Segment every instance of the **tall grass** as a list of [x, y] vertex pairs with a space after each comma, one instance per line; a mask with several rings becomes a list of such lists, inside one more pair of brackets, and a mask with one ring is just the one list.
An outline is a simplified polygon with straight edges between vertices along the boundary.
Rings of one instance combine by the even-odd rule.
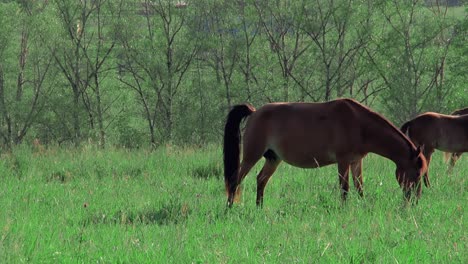
[[215, 147], [199, 149], [165, 147], [154, 152], [113, 149], [103, 151], [92, 147], [75, 150], [59, 149], [39, 150], [23, 147], [0, 157], [0, 258], [4, 263], [43, 262], [168, 263], [259, 263], [266, 262], [333, 263], [337, 262], [422, 263], [467, 263], [468, 227], [466, 221], [468, 163], [467, 157], [462, 157], [451, 175], [446, 175], [441, 155], [435, 154], [430, 172], [433, 188], [423, 190], [422, 198], [417, 206], [406, 206], [394, 175], [394, 165], [381, 157], [370, 155], [364, 162], [365, 198], [360, 200], [353, 190], [346, 204], [340, 202], [336, 166], [331, 166], [313, 170], [304, 170], [282, 164], [266, 188], [264, 209], [255, 208], [255, 175], [260, 169], [261, 164], [255, 167], [245, 180], [242, 201], [230, 210], [225, 209], [226, 200], [222, 176], [221, 151]]

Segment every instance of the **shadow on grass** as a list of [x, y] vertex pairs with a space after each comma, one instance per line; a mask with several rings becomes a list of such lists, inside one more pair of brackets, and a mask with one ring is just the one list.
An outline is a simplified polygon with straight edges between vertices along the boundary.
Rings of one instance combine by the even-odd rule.
[[46, 181], [50, 183], [52, 182], [56, 182], [64, 184], [72, 180], [72, 178], [73, 178], [71, 173], [67, 171], [55, 171], [51, 173], [50, 173], [46, 179]]
[[98, 212], [90, 215], [81, 222], [83, 226], [95, 224], [132, 225], [161, 225], [180, 224], [186, 221], [191, 212], [187, 205], [178, 203], [171, 202], [164, 205], [159, 209], [155, 210], [151, 209], [147, 209], [139, 211], [135, 211], [119, 210], [112, 214], [107, 214]]
[[195, 178], [202, 179], [217, 178], [221, 179], [222, 173], [223, 175], [222, 169], [220, 165], [215, 163], [211, 163], [209, 164], [196, 167], [191, 170], [191, 176]]

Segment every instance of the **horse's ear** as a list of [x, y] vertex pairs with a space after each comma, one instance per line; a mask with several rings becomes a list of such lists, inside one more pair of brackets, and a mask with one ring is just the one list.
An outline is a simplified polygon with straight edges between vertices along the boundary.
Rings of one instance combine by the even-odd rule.
[[419, 155], [423, 153], [424, 145], [419, 145], [421, 146], [416, 147], [416, 150], [415, 151], [411, 151], [411, 159], [415, 159], [419, 157]]
[[419, 153], [423, 153], [425, 145], [424, 147], [424, 144], [417, 147], [417, 152]]
[[421, 156], [425, 156], [423, 155], [424, 145], [421, 145], [417, 147], [415, 154], [416, 161], [419, 167], [422, 167], [423, 165], [423, 160]]
[[422, 168], [423, 166], [423, 161], [421, 157], [419, 155], [417, 158], [417, 164], [419, 168]]

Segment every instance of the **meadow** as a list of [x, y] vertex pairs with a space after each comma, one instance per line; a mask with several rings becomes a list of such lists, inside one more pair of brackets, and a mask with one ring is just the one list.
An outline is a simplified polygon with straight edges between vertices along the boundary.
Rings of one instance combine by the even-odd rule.
[[406, 205], [394, 176], [395, 164], [379, 156], [369, 155], [364, 162], [364, 198], [360, 199], [353, 188], [346, 203], [340, 203], [336, 165], [310, 170], [294, 168], [283, 163], [270, 181], [265, 192], [265, 204], [261, 210], [255, 206], [255, 177], [260, 168], [261, 163], [248, 175], [244, 184], [242, 201], [227, 211], [225, 205], [226, 200], [222, 173], [222, 157], [220, 147], [188, 148], [162, 147], [155, 151], [115, 149], [101, 150], [91, 146], [85, 146], [79, 149], [52, 148], [47, 149], [22, 146], [9, 153], [2, 153], [0, 160], [0, 259], [4, 263], [256, 263], [468, 263], [468, 226], [467, 222], [468, 188], [468, 155], [462, 157], [451, 175], [447, 175], [440, 151], [434, 154], [430, 172], [432, 188], [423, 188], [422, 198], [417, 205]]

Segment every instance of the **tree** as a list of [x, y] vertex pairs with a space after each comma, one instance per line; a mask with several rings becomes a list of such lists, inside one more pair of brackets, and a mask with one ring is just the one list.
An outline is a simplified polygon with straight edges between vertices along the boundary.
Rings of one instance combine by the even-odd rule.
[[[393, 118], [401, 123], [413, 117], [426, 109], [440, 110], [446, 93], [443, 89], [448, 87], [439, 86], [441, 74], [444, 70], [445, 60], [450, 42], [437, 42], [438, 37], [443, 33], [447, 26], [443, 17], [435, 15], [426, 8], [422, 6], [422, 2], [417, 0], [409, 1], [394, 0], [389, 3], [385, 2], [380, 3], [379, 8], [380, 13], [383, 18], [381, 35], [374, 38], [372, 45], [367, 51], [369, 58], [386, 86], [384, 97], [382, 101], [388, 112], [392, 114]], [[440, 95], [436, 101], [431, 98], [436, 89]]]
[[[138, 27], [144, 25], [145, 31], [141, 33], [143, 38], [134, 37], [134, 32], [139, 32], [137, 28], [128, 27], [121, 37], [123, 60], [122, 66], [125, 72], [119, 79], [134, 91], [135, 91], [141, 106], [150, 131], [150, 143], [155, 146], [162, 141], [171, 141], [173, 134], [175, 103], [176, 97], [179, 93], [181, 84], [196, 53], [197, 47], [192, 44], [187, 31], [187, 22], [189, 14], [189, 7], [179, 6], [171, 1], [147, 1], [141, 2], [141, 17], [136, 18], [133, 25]], [[159, 140], [156, 139], [156, 130], [159, 130]]]
[[[446, 1], [441, 2], [437, 1], [427, 8], [432, 12], [439, 24], [441, 30], [434, 40], [435, 54], [440, 54], [439, 63], [434, 63], [434, 67], [439, 67], [435, 72], [434, 80], [435, 92], [432, 93], [430, 99], [439, 112], [451, 113], [455, 109], [465, 107], [468, 100], [468, 91], [466, 84], [468, 80], [465, 69], [468, 67], [468, 49], [465, 43], [468, 41], [468, 21], [465, 16], [450, 15], [451, 10], [457, 10], [444, 5]], [[449, 0], [446, 5], [450, 5]]]
[[301, 30], [303, 19], [294, 19], [295, 17], [302, 18], [304, 9], [302, 3], [294, 2], [296, 3], [279, 1], [271, 2], [255, 2], [256, 9], [261, 20], [262, 27], [267, 37], [271, 51], [275, 54], [276, 58], [281, 70], [282, 84], [282, 95], [281, 100], [290, 101], [290, 94], [291, 78], [298, 59], [312, 46], [307, 42], [305, 33]]
[[[94, 44], [87, 47], [83, 45], [82, 49], [86, 59], [86, 63], [90, 73], [87, 75], [93, 80], [89, 83], [94, 99], [94, 103], [90, 100], [85, 100], [86, 105], [90, 116], [90, 120], [92, 120], [92, 116], [96, 116], [97, 122], [97, 127], [99, 134], [99, 145], [104, 149], [106, 142], [106, 138], [105, 113], [112, 103], [118, 96], [115, 92], [117, 89], [111, 89], [114, 93], [110, 93], [109, 97], [113, 97], [106, 105], [103, 96], [103, 89], [101, 84], [106, 75], [115, 67], [104, 64], [109, 60], [111, 53], [116, 45], [117, 39], [114, 35], [117, 29], [113, 26], [120, 23], [123, 1], [98, 0], [93, 2], [95, 9], [93, 16], [90, 17], [96, 32], [82, 35], [88, 39], [88, 43]], [[87, 96], [89, 89], [84, 91]]]
[[314, 45], [316, 55], [314, 67], [314, 71], [315, 89], [308, 93], [320, 94], [320, 97], [316, 96], [316, 99], [323, 99], [327, 101], [336, 96], [341, 97], [348, 91], [352, 95], [352, 87], [365, 72], [364, 68], [360, 67], [359, 58], [370, 37], [368, 33], [371, 12], [368, 5], [356, 5], [352, 0], [332, 1], [324, 1], [318, 0], [312, 5], [304, 5], [305, 23], [304, 30]]
[[223, 1], [209, 1], [205, 2], [198, 2], [197, 7], [199, 11], [199, 16], [203, 18], [203, 28], [199, 30], [200, 38], [204, 40], [201, 48], [198, 53], [198, 58], [204, 61], [206, 65], [212, 68], [216, 77], [216, 87], [224, 87], [224, 96], [226, 101], [226, 105], [225, 109], [230, 109], [232, 107], [234, 94], [233, 89], [233, 78], [240, 59], [240, 51], [243, 47], [239, 37], [240, 33], [240, 25], [236, 23], [234, 13], [235, 3]]
[[258, 87], [258, 81], [256, 76], [255, 69], [257, 66], [254, 62], [259, 60], [258, 54], [255, 54], [255, 46], [254, 44], [259, 42], [257, 37], [259, 36], [261, 25], [261, 20], [257, 15], [257, 13], [254, 7], [253, 1], [248, 1], [238, 0], [236, 3], [236, 11], [237, 9], [240, 17], [240, 30], [239, 34], [241, 34], [243, 42], [239, 60], [239, 67], [243, 75], [246, 92], [246, 101], [253, 101], [253, 90]]
[[110, 68], [106, 64], [116, 44], [116, 39], [113, 35], [113, 24], [117, 23], [120, 18], [123, 1], [97, 0], [83, 0], [79, 1], [61, 0], [55, 0], [62, 31], [62, 38], [57, 41], [53, 54], [57, 65], [66, 79], [72, 91], [72, 98], [73, 106], [71, 110], [73, 121], [73, 142], [77, 147], [82, 140], [81, 119], [82, 112], [86, 112], [88, 117], [88, 123], [91, 130], [96, 129], [96, 122], [99, 135], [99, 142], [101, 147], [105, 147], [105, 126], [104, 113], [108, 107], [103, 104], [101, 83]]
[[[4, 21], [1, 25], [7, 25], [0, 44], [0, 101], [1, 123], [0, 134], [3, 139], [4, 145], [8, 148], [21, 143], [28, 132], [33, 125], [44, 108], [45, 104], [44, 96], [48, 94], [52, 87], [51, 83], [47, 81], [51, 63], [50, 55], [44, 51], [38, 41], [38, 37], [43, 33], [45, 27], [44, 22], [44, 9], [47, 3], [33, 3], [26, 1], [19, 1], [18, 5], [11, 4], [7, 7], [12, 9], [3, 11], [20, 14], [16, 17], [11, 17], [6, 13], [1, 15], [2, 18], [10, 18], [9, 22]], [[17, 54], [18, 62], [14, 63], [8, 59], [8, 52]], [[15, 33], [20, 35], [19, 43], [14, 42], [17, 38], [14, 37]], [[16, 83], [12, 81], [14, 75], [16, 75]], [[19, 32], [13, 29], [20, 28]], [[16, 67], [9, 66], [14, 64]]]

